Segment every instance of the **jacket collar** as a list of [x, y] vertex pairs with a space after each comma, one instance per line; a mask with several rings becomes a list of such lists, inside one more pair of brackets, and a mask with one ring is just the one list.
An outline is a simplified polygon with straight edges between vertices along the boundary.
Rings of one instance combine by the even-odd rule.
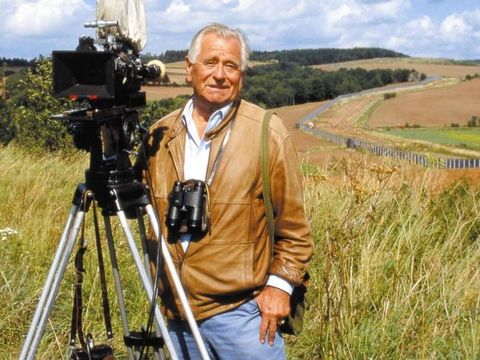
[[[182, 120], [182, 115], [185, 109], [185, 106], [178, 114], [171, 127], [167, 130], [166, 134], [168, 138], [166, 144], [168, 148], [177, 173], [178, 179], [184, 179], [184, 154], [186, 134], [186, 127]], [[234, 101], [229, 112], [223, 120], [216, 126], [205, 134], [205, 140], [212, 140], [221, 134], [225, 135], [225, 131], [223, 131], [226, 127], [235, 117], [237, 113], [241, 100], [239, 99]], [[220, 142], [213, 141], [210, 153], [210, 159], [214, 159], [220, 148]], [[209, 161], [207, 172], [207, 174], [211, 171], [212, 161]], [[224, 137], [220, 136], [218, 137], [222, 138]]]
[[235, 100], [229, 112], [225, 117], [217, 126], [205, 133], [205, 139], [210, 140], [217, 136], [235, 117], [239, 107], [241, 101], [242, 100], [239, 99]]

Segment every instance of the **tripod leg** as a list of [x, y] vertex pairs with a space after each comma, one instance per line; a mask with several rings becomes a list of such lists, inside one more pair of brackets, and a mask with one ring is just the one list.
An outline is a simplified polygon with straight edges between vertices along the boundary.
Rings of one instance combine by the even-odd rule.
[[172, 259], [163, 237], [160, 233], [158, 220], [154, 210], [151, 204], [146, 206], [146, 210], [157, 239], [161, 242], [162, 254], [166, 265], [175, 287], [178, 295], [181, 302], [191, 330], [194, 337], [200, 353], [201, 353], [202, 359], [209, 359], [208, 353], [194, 317], [187, 299], [185, 291], [176, 270]]
[[[104, 221], [107, 240], [109, 251], [113, 274], [114, 281], [117, 294], [118, 303], [120, 311], [120, 315], [122, 323], [124, 335], [129, 336], [130, 334], [127, 317], [124, 297], [120, 277], [117, 258], [115, 249], [114, 244], [110, 220], [109, 216], [104, 216]], [[135, 359], [132, 348], [127, 346], [128, 357], [130, 360]]]
[[73, 205], [57, 250], [51, 266], [38, 304], [35, 311], [34, 317], [19, 357], [21, 359], [34, 359], [36, 352], [54, 303], [59, 290], [60, 284], [77, 237], [82, 222], [84, 218], [84, 212], [78, 210], [78, 206]]
[[[150, 270], [150, 259], [148, 251], [147, 246], [146, 230], [144, 221], [140, 207], [137, 210], [137, 219], [141, 241], [142, 249], [144, 257], [144, 265], [148, 275], [149, 275], [150, 283], [154, 286], [153, 278], [154, 274]], [[165, 360], [165, 356], [163, 351], [161, 349], [157, 349], [155, 353], [155, 360]], [[161, 336], [161, 332], [159, 328], [157, 323], [155, 321], [155, 331], [157, 336]]]
[[[149, 301], [152, 301], [153, 295], [153, 289], [141, 258], [139, 254], [133, 237], [128, 224], [124, 211], [118, 211], [117, 214], [126, 237], [128, 245], [144, 288], [147, 294]], [[179, 360], [175, 352], [172, 341], [168, 332], [168, 330], [157, 305], [155, 308], [155, 317], [163, 337], [165, 344], [168, 349], [172, 360]]]

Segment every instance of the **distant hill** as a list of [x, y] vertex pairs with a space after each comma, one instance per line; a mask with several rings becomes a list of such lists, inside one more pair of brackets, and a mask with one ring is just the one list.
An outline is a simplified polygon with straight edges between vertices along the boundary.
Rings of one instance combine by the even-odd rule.
[[[274, 51], [253, 51], [249, 60], [263, 62], [267, 61], [290, 62], [294, 62], [300, 65], [316, 65], [357, 60], [377, 58], [393, 58], [408, 57], [408, 55], [386, 49], [371, 47], [367, 47], [359, 48], [343, 49], [328, 48], [310, 49], [278, 50]], [[149, 53], [142, 56], [145, 62], [155, 58], [168, 63], [183, 61], [189, 50], [168, 50], [163, 53], [158, 55], [153, 55]]]
[[407, 55], [386, 49], [378, 48], [368, 48], [339, 49], [331, 48], [309, 49], [282, 50], [280, 51], [254, 51], [251, 56], [251, 60], [258, 61], [264, 61], [275, 60], [281, 62], [294, 62], [301, 65], [316, 65], [340, 62], [377, 58], [392, 58], [409, 57]]

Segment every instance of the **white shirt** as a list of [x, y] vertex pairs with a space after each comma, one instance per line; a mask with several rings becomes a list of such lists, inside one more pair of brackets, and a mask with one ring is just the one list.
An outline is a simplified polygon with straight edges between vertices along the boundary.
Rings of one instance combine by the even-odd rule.
[[[200, 137], [193, 118], [193, 98], [190, 98], [186, 105], [182, 114], [182, 120], [187, 128], [185, 145], [184, 176], [184, 180], [194, 179], [206, 181], [206, 175], [211, 144], [211, 140], [205, 140], [205, 133], [214, 128], [224, 119], [232, 107], [232, 102], [226, 105], [212, 114], [208, 121], [204, 134]], [[289, 282], [275, 275], [270, 275], [266, 284], [276, 287], [290, 294], [292, 293], [293, 287]], [[180, 241], [185, 252], [190, 244], [191, 234], [181, 234]]]

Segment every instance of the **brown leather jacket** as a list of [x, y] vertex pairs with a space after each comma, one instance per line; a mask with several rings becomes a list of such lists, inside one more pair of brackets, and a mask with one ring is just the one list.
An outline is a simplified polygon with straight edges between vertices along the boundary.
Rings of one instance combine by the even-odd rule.
[[[275, 114], [270, 123], [270, 162], [272, 197], [275, 215], [275, 239], [274, 258], [271, 262], [271, 244], [268, 237], [266, 219], [262, 197], [262, 183], [260, 169], [260, 152], [261, 122], [266, 111], [244, 100], [235, 105], [227, 117], [212, 131], [206, 134], [212, 140], [207, 178], [227, 130], [229, 121], [234, 121], [230, 137], [218, 165], [217, 171], [209, 190], [211, 218], [210, 232], [200, 238], [193, 238], [185, 253], [173, 234], [169, 233], [165, 225], [165, 218], [168, 208], [168, 196], [175, 180], [184, 180], [183, 170], [186, 130], [181, 119], [181, 110], [177, 110], [155, 123], [151, 128], [146, 150], [151, 181], [151, 190], [160, 219], [162, 233], [165, 237], [196, 319], [201, 320], [235, 307], [259, 292], [265, 284], [269, 274], [274, 274], [294, 284], [300, 283], [313, 249], [309, 225], [304, 212], [302, 185], [299, 162], [288, 131]], [[170, 277], [164, 269], [161, 276], [160, 290], [162, 301], [162, 309], [168, 318], [184, 318], [182, 307], [175, 293]], [[149, 245], [152, 260], [156, 258], [156, 242], [152, 240]]]

